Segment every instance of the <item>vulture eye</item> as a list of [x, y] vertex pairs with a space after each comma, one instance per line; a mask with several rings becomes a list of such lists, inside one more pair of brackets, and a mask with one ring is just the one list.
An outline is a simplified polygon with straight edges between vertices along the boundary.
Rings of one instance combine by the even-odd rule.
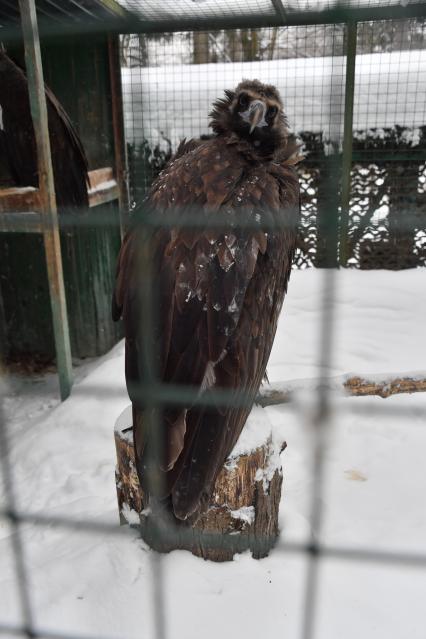
[[238, 102], [239, 107], [244, 108], [244, 109], [248, 107], [249, 103], [249, 96], [245, 93], [241, 93], [239, 97]]
[[278, 110], [276, 106], [270, 106], [267, 112], [267, 118], [270, 120], [272, 120], [276, 115], [278, 111]]

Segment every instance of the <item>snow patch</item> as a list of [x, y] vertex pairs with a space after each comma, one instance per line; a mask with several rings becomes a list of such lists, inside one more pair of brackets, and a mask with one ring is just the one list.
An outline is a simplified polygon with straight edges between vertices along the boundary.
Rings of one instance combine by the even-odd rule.
[[140, 519], [139, 515], [135, 510], [131, 509], [129, 505], [126, 503], [124, 503], [121, 510], [121, 513], [126, 520], [129, 525], [135, 525], [139, 526], [140, 524]]
[[110, 179], [112, 180], [107, 180], [98, 184], [98, 185], [89, 189], [88, 190], [89, 195], [102, 192], [107, 191], [112, 188], [117, 187], [117, 183], [115, 179]]
[[260, 468], [256, 471], [255, 480], [257, 482], [262, 482], [264, 493], [267, 493], [269, 489], [269, 485], [276, 472], [282, 473], [282, 469], [280, 455], [283, 443], [284, 442], [279, 443], [276, 439], [269, 443], [268, 460], [266, 467]]
[[245, 522], [249, 525], [253, 525], [255, 518], [255, 511], [254, 506], [245, 506], [235, 510], [231, 510], [230, 512], [232, 519], [238, 519]]
[[[136, 529], [118, 525], [114, 470], [116, 458], [112, 433], [115, 420], [129, 403], [124, 380], [124, 342], [119, 343], [107, 356], [75, 368], [76, 380], [71, 397], [59, 405], [57, 379], [53, 374], [30, 380], [10, 379], [2, 399], [7, 425], [17, 506], [22, 513], [63, 516], [84, 522], [117, 526], [117, 535], [26, 523], [21, 528], [30, 583], [32, 609], [39, 634], [127, 638], [156, 636], [152, 591], [152, 572], [162, 568], [168, 639], [213, 639], [232, 636], [248, 639], [276, 636], [278, 627], [283, 637], [299, 637], [305, 590], [306, 556], [284, 552], [286, 543], [305, 544], [310, 538], [313, 438], [304, 418], [305, 400], [253, 411], [262, 434], [248, 448], [264, 442], [268, 432], [289, 443], [285, 455], [285, 476], [279, 520], [281, 535], [269, 557], [255, 562], [248, 552], [236, 557], [235, 561], [217, 565], [179, 550], [163, 556], [147, 551]], [[325, 455], [322, 540], [327, 546], [413, 553], [426, 553], [426, 510], [424, 506], [426, 431], [426, 392], [383, 399], [377, 397], [333, 398], [334, 424]], [[317, 363], [326, 271], [293, 271], [268, 368], [271, 381], [339, 376], [354, 370], [386, 380], [392, 370], [410, 375], [425, 368], [426, 269], [363, 272], [340, 269], [336, 274], [335, 327], [333, 334], [333, 362], [324, 372]], [[410, 565], [358, 562], [324, 558], [320, 567], [317, 639], [373, 637], [377, 639], [423, 639], [426, 572]], [[12, 548], [12, 530], [0, 520], [0, 624], [20, 625], [22, 621]], [[4, 489], [0, 484], [0, 503], [4, 498]], [[131, 424], [130, 409], [124, 423]], [[366, 477], [366, 481], [350, 480], [354, 477]]]
[[259, 406], [254, 405], [239, 438], [230, 456], [232, 458], [248, 454], [265, 445], [271, 439], [272, 433], [272, 426], [265, 409]]

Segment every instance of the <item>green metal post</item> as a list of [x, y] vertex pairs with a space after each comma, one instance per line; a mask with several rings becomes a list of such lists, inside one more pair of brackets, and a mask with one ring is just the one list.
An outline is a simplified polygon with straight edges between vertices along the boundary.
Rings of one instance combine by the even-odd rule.
[[349, 22], [347, 26], [346, 72], [345, 99], [344, 128], [342, 160], [341, 206], [340, 229], [340, 239], [339, 262], [341, 266], [346, 266], [349, 257], [348, 252], [348, 235], [351, 182], [352, 155], [353, 137], [353, 114], [355, 79], [355, 71], [357, 36], [357, 22]]
[[63, 277], [61, 251], [53, 173], [51, 157], [47, 110], [36, 12], [34, 0], [19, 0], [23, 36], [24, 40], [26, 66], [30, 104], [36, 142], [38, 165], [39, 186], [43, 224], [43, 234], [50, 295], [61, 400], [69, 396], [72, 384], [72, 365], [67, 312]]
[[129, 205], [128, 178], [126, 164], [126, 152], [124, 130], [123, 101], [121, 78], [119, 39], [118, 35], [109, 35], [108, 40], [108, 51], [110, 78], [112, 115], [116, 177], [119, 189], [120, 225], [121, 235], [122, 239], [129, 227]]

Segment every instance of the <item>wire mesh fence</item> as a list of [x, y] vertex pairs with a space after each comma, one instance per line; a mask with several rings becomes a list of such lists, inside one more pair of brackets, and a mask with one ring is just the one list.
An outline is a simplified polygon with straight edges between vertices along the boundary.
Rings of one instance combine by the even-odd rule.
[[[341, 160], [345, 103], [346, 26], [337, 24], [308, 27], [257, 29], [231, 31], [122, 36], [124, 107], [132, 201], [140, 205], [151, 182], [169, 160], [181, 138], [208, 135], [207, 117], [211, 103], [225, 88], [234, 86], [242, 77], [257, 77], [280, 87], [289, 117], [308, 154], [299, 171], [302, 194], [302, 228], [297, 267], [337, 265], [340, 200]], [[354, 126], [354, 158], [352, 163], [350, 213], [347, 238], [349, 265], [361, 268], [404, 268], [426, 264], [425, 153], [425, 109], [426, 67], [424, 22], [412, 21], [359, 24]], [[312, 487], [309, 538], [297, 544], [283, 540], [274, 552], [296, 553], [308, 559], [300, 637], [313, 639], [316, 630], [321, 561], [326, 558], [426, 569], [426, 553], [408, 551], [394, 552], [371, 547], [328, 545], [322, 539], [325, 458], [336, 401], [324, 375], [316, 390], [313, 409], [309, 418], [295, 405], [300, 423], [308, 421], [311, 435], [312, 459]], [[96, 536], [126, 536], [129, 532], [115, 525], [21, 510], [14, 485], [13, 457], [10, 452], [8, 426], [0, 413], [0, 436], [4, 499], [0, 515], [10, 527], [22, 616], [20, 626], [0, 622], [0, 633], [10, 636], [80, 638], [83, 635], [40, 628], [34, 618], [30, 570], [21, 531], [28, 525], [64, 529], [71, 535], [81, 531]], [[244, 405], [247, 397], [218, 390], [201, 396], [193, 387], [166, 385], [152, 373], [153, 352], [141, 361], [145, 379], [138, 389], [143, 401], [157, 411], [166, 405]], [[330, 370], [335, 344], [335, 271], [324, 270], [318, 362], [320, 371]], [[167, 638], [167, 613], [164, 600], [165, 584], [161, 557], [152, 553], [152, 588], [156, 639]], [[149, 261], [144, 265], [146, 314], [143, 318], [146, 352], [152, 345], [149, 338], [155, 327], [155, 279], [149, 276]], [[146, 215], [141, 219], [147, 234], [156, 226], [176, 226], [175, 217], [159, 220]], [[98, 396], [114, 394], [118, 389], [86, 386], [85, 392]], [[165, 17], [172, 17], [176, 5], [164, 6]], [[185, 223], [192, 230], [197, 223], [190, 215]], [[385, 406], [375, 409], [384, 413], [396, 409]], [[210, 543], [225, 543], [221, 534]]]
[[[127, 35], [122, 41], [123, 83], [126, 133], [132, 198], [137, 202], [174, 152], [180, 139], [209, 135], [208, 115], [212, 102], [225, 86], [234, 86], [241, 77], [259, 77], [277, 86], [281, 91], [290, 123], [303, 143], [306, 157], [299, 170], [302, 193], [302, 216], [300, 249], [296, 266], [325, 266], [323, 250], [317, 246], [322, 211], [326, 205], [326, 194], [320, 189], [326, 179], [330, 157], [342, 151], [346, 66], [346, 26], [341, 24], [296, 27], [171, 34], [153, 36]], [[348, 264], [361, 268], [407, 268], [425, 263], [424, 131], [425, 113], [426, 68], [424, 23], [416, 19], [358, 24], [353, 126], [354, 132], [350, 210], [347, 242]], [[395, 239], [395, 227], [402, 224], [406, 238]]]

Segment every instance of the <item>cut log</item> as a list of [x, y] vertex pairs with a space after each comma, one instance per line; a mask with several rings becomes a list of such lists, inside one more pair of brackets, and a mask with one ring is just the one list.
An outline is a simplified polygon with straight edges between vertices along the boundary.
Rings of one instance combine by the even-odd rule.
[[357, 376], [353, 376], [344, 382], [345, 391], [350, 395], [355, 396], [364, 396], [377, 395], [382, 398], [386, 398], [396, 394], [407, 393], [426, 392], [426, 378], [416, 378], [408, 376], [399, 376], [384, 380], [376, 380]]
[[254, 558], [266, 557], [278, 537], [278, 514], [281, 494], [282, 478], [280, 455], [286, 444], [273, 436], [272, 429], [265, 410], [260, 407], [254, 407], [238, 442], [218, 476], [209, 507], [194, 525], [183, 524], [177, 526], [168, 515], [166, 520], [158, 511], [153, 512], [147, 503], [140, 486], [135, 466], [131, 407], [127, 407], [117, 420], [114, 431], [117, 454], [116, 483], [120, 522], [140, 526], [142, 537], [154, 549], [164, 553], [178, 548], [189, 550], [195, 555], [215, 561], [231, 561], [235, 553], [251, 550]]
[[294, 393], [301, 390], [314, 392], [321, 388], [326, 389], [330, 392], [340, 392], [347, 396], [378, 396], [382, 398], [387, 398], [396, 394], [407, 393], [426, 392], [426, 373], [420, 373], [411, 375], [395, 374], [384, 376], [380, 375], [346, 375], [338, 377], [318, 380], [301, 380], [273, 383], [261, 388], [256, 398], [256, 404], [263, 407], [288, 403], [292, 401]]

